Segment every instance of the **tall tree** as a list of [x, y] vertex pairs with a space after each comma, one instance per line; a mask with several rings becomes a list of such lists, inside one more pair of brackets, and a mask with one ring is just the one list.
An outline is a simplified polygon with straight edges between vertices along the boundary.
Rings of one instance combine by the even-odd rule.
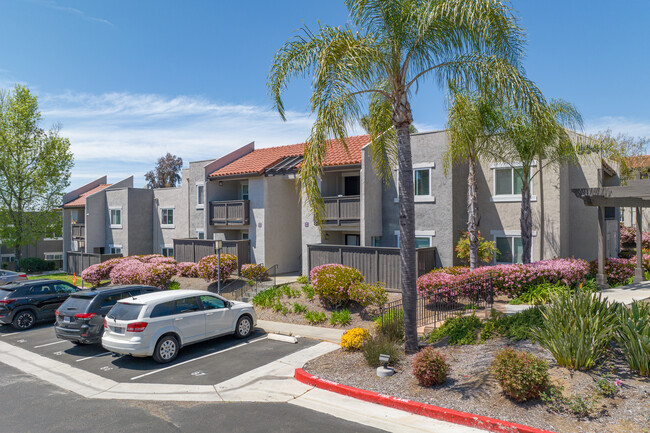
[[447, 126], [450, 138], [449, 144], [444, 156], [443, 167], [446, 175], [452, 165], [463, 163], [468, 163], [467, 212], [468, 220], [467, 224], [469, 248], [469, 261], [470, 269], [475, 269], [479, 262], [479, 215], [476, 176], [476, 171], [479, 159], [488, 156], [495, 143], [492, 137], [496, 129], [496, 123], [495, 100], [484, 93], [456, 90], [452, 91], [452, 100], [448, 109], [448, 117]]
[[59, 136], [59, 126], [54, 126], [48, 132], [40, 127], [41, 115], [38, 109], [37, 97], [31, 93], [27, 87], [16, 84], [12, 91], [0, 91], [0, 238], [4, 245], [15, 248], [16, 259], [20, 261], [23, 246], [34, 243], [43, 236], [51, 234], [53, 226], [60, 224], [60, 214], [55, 209], [61, 206], [63, 191], [68, 187], [73, 161], [69, 139]]
[[181, 178], [180, 174], [183, 164], [183, 159], [169, 153], [158, 159], [155, 169], [150, 171], [145, 174], [145, 179], [147, 182], [147, 188], [167, 188], [174, 187], [181, 182]]
[[315, 32], [303, 27], [299, 35], [291, 39], [276, 53], [270, 73], [268, 83], [275, 107], [284, 120], [285, 112], [282, 94], [291, 78], [313, 76], [310, 108], [316, 121], [306, 142], [304, 157], [299, 175], [302, 189], [317, 222], [323, 221], [324, 205], [318, 185], [327, 148], [326, 139], [336, 138], [345, 143], [348, 127], [357, 123], [363, 114], [369, 113], [372, 157], [375, 170], [387, 183], [396, 162], [398, 169], [401, 274], [402, 296], [404, 311], [406, 350], [414, 353], [418, 348], [416, 308], [417, 304], [414, 191], [409, 129], [413, 118], [409, 98], [424, 79], [432, 78], [443, 86], [453, 79], [463, 87], [482, 86], [489, 80], [496, 93], [520, 100], [522, 94], [525, 101], [536, 103], [542, 100], [534, 85], [523, 76], [520, 69], [524, 38], [510, 7], [497, 0], [345, 0], [353, 24], [336, 27], [322, 26]]
[[[370, 127], [371, 121], [369, 115], [365, 115], [360, 118], [360, 123], [363, 129], [369, 134], [370, 132]], [[412, 124], [410, 124], [409, 127], [409, 133], [413, 134], [419, 132], [416, 127]]]
[[509, 105], [501, 105], [498, 117], [499, 132], [495, 137], [500, 144], [491, 151], [492, 158], [496, 161], [508, 163], [513, 169], [513, 173], [520, 181], [522, 198], [521, 203], [520, 226], [523, 252], [522, 257], [523, 263], [530, 263], [532, 255], [532, 237], [531, 182], [534, 177], [542, 173], [543, 168], [551, 164], [566, 163], [575, 163], [588, 144], [582, 140], [572, 139], [570, 130], [582, 129], [582, 117], [574, 105], [562, 100], [553, 100], [538, 110], [528, 112]]

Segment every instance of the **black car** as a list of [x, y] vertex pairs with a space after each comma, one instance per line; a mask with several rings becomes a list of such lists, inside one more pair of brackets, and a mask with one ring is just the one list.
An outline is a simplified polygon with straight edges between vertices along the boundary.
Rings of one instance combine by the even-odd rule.
[[12, 324], [15, 329], [25, 330], [30, 328], [40, 321], [46, 321], [55, 319], [55, 310], [73, 293], [80, 290], [75, 286], [60, 280], [41, 279], [16, 282], [0, 286], [0, 324]]
[[133, 285], [124, 285], [122, 286], [109, 286], [80, 291], [70, 296], [56, 311], [55, 333], [57, 338], [71, 341], [76, 344], [91, 344], [100, 342], [104, 328], [104, 318], [111, 308], [115, 305], [118, 300], [148, 293], [159, 291], [159, 288], [149, 286]]

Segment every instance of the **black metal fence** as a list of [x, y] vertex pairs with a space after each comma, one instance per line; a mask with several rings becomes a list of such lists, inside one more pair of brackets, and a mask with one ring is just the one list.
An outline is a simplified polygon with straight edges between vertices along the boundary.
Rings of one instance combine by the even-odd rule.
[[[417, 295], [417, 327], [433, 324], [437, 327], [450, 317], [459, 313], [480, 310], [491, 309], [493, 305], [494, 291], [494, 281], [495, 275], [491, 272], [479, 276], [471, 277], [459, 282], [451, 284], [431, 293]], [[401, 300], [387, 303], [380, 309], [382, 326], [389, 326], [393, 322], [403, 320], [403, 304]]]

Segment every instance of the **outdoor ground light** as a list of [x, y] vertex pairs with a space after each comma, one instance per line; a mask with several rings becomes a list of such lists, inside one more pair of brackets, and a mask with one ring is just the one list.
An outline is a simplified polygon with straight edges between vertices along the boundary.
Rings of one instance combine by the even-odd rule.
[[382, 377], [388, 377], [393, 375], [394, 373], [394, 369], [390, 367], [388, 367], [388, 363], [390, 360], [390, 356], [385, 354], [380, 354], [379, 357], [379, 361], [384, 365], [377, 368], [377, 376]]

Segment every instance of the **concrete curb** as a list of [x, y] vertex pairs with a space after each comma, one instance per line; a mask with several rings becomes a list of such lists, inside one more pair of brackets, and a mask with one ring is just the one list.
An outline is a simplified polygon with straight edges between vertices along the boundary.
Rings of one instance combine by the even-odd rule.
[[378, 404], [416, 414], [448, 422], [481, 429], [493, 432], [506, 433], [554, 433], [549, 431], [532, 427], [482, 416], [439, 407], [432, 405], [408, 400], [356, 388], [319, 378], [306, 372], [301, 367], [295, 370], [295, 379], [305, 384], [365, 401]]

